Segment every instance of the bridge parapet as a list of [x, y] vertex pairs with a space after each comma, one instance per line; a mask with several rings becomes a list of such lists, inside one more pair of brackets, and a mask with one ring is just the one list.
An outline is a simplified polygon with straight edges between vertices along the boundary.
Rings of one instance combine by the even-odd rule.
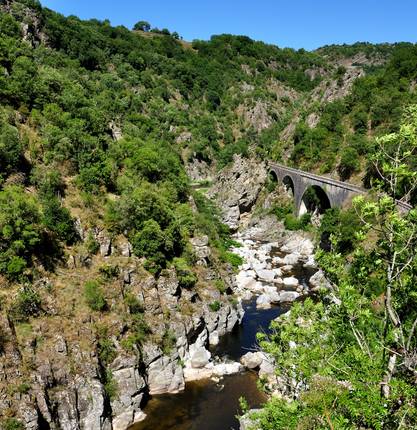
[[[319, 187], [324, 193], [328, 200], [330, 207], [341, 207], [348, 200], [358, 195], [365, 195], [368, 191], [361, 187], [327, 177], [314, 174], [273, 162], [269, 162], [269, 168], [277, 177], [277, 179], [282, 183], [286, 177], [290, 178], [292, 185], [295, 203], [296, 214], [301, 215], [306, 210], [303, 206], [303, 200], [304, 194], [309, 187]], [[397, 206], [401, 212], [405, 213], [411, 210], [412, 206], [408, 203], [397, 200], [396, 202]]]

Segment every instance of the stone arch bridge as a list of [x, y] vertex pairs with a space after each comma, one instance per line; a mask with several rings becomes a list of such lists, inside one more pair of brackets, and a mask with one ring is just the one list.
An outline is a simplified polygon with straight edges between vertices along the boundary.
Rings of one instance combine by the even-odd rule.
[[[300, 170], [292, 168], [273, 162], [269, 162], [269, 171], [279, 183], [282, 183], [291, 189], [294, 197], [296, 214], [299, 216], [306, 212], [307, 208], [304, 202], [304, 197], [307, 190], [311, 187], [315, 188], [316, 194], [320, 200], [320, 204], [323, 209], [334, 207], [342, 207], [344, 203], [350, 200], [357, 195], [363, 195], [367, 193], [365, 189], [348, 183], [317, 175]], [[402, 212], [408, 212], [412, 206], [404, 202], [397, 201], [397, 205]]]

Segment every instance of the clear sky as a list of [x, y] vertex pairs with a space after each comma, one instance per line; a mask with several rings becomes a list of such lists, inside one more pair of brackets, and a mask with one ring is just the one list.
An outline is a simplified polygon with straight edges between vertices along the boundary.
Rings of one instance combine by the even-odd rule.
[[391, 42], [402, 41], [417, 42], [417, 0], [203, 0], [45, 0], [41, 0], [41, 4], [66, 15], [76, 15], [84, 19], [92, 18], [109, 19], [113, 25], [124, 25], [130, 28], [139, 20], [149, 21], [152, 26], [178, 32], [185, 40], [208, 39], [211, 35], [224, 33], [243, 34], [255, 39], [283, 46], [310, 49], [333, 43], [353, 43], [357, 41], [382, 42]]

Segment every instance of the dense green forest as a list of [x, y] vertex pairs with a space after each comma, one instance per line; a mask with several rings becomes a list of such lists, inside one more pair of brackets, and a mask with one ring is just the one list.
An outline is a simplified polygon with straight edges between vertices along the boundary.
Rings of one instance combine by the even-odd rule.
[[[317, 233], [326, 235], [332, 243], [330, 252], [319, 252], [318, 260], [335, 288], [336, 302], [307, 300], [303, 305], [297, 304], [283, 321], [276, 325], [273, 337], [259, 336], [262, 347], [274, 355], [283, 378], [301, 378], [310, 389], [293, 403], [273, 399], [258, 417], [262, 429], [386, 429], [417, 428], [416, 383], [416, 211], [401, 216], [396, 212], [394, 197], [416, 204], [417, 124], [415, 105], [417, 101], [417, 46], [407, 43], [373, 45], [364, 42], [349, 46], [326, 46], [314, 52], [275, 47], [243, 36], [217, 35], [206, 41], [183, 42], [175, 31], [151, 31], [142, 22], [135, 31], [103, 21], [64, 17], [31, 0], [0, 0], [0, 243], [1, 307], [16, 324], [43, 314], [41, 296], [34, 284], [62, 264], [70, 247], [81, 247], [90, 257], [98, 253], [99, 244], [91, 236], [81, 245], [75, 219], [81, 218], [85, 227], [102, 229], [129, 239], [135, 256], [143, 258], [145, 269], [157, 277], [165, 267], [174, 267], [182, 284], [190, 288], [197, 280], [188, 239], [197, 234], [207, 234], [219, 262], [238, 266], [241, 261], [230, 252], [229, 230], [219, 222], [214, 206], [193, 188], [185, 170], [197, 160], [214, 173], [232, 161], [234, 154], [278, 161], [363, 185], [375, 191], [373, 201], [358, 200], [350, 211], [328, 210]], [[88, 281], [83, 294], [91, 310], [101, 312], [108, 307], [98, 282]], [[148, 330], [136, 311], [131, 311], [130, 341], [139, 343]], [[130, 310], [139, 305], [129, 296], [125, 300]], [[103, 267], [103, 277], [114, 278], [110, 267]], [[297, 339], [298, 348], [288, 347], [288, 339]]]

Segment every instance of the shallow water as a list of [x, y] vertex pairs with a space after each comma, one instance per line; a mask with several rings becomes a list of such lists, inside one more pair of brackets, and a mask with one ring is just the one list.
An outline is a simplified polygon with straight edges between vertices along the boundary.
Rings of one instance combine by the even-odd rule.
[[[167, 394], [152, 397], [143, 411], [147, 414], [146, 420], [133, 426], [128, 430], [224, 430], [239, 429], [239, 423], [235, 416], [240, 413], [239, 406], [239, 398], [244, 397], [247, 401], [250, 408], [260, 407], [266, 400], [266, 396], [257, 389], [257, 374], [253, 372], [243, 372], [245, 373], [223, 377], [218, 384], [210, 380], [206, 380], [187, 383], [185, 391], [178, 394]], [[243, 303], [245, 314], [241, 325], [236, 327], [234, 331], [224, 336], [216, 347], [210, 348], [213, 356], [227, 357], [236, 361], [247, 352], [256, 350], [256, 333], [261, 332], [268, 333], [270, 322], [285, 312], [286, 308], [277, 306], [266, 310], [256, 309], [256, 297]], [[315, 271], [298, 265], [294, 267], [292, 275], [299, 279], [301, 284], [305, 284]]]
[[244, 396], [251, 407], [258, 407], [266, 401], [266, 397], [258, 390], [256, 385], [257, 375], [251, 371], [244, 373], [225, 377], [218, 383], [211, 381], [200, 381], [188, 383], [185, 391], [179, 394], [155, 396], [148, 404], [144, 411], [148, 414], [146, 420], [133, 426], [130, 430], [222, 430], [239, 429], [239, 424], [235, 416], [241, 412], [239, 406], [239, 397]]

